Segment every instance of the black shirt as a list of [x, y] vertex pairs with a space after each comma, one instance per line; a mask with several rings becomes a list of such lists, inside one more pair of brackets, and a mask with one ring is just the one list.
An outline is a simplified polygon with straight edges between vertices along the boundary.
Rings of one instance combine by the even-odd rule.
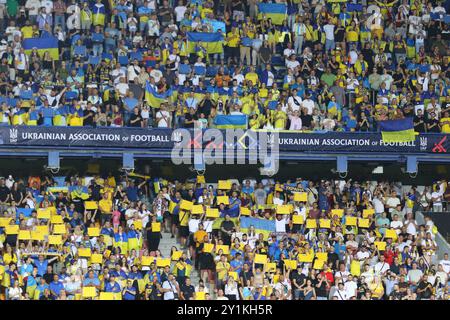
[[294, 281], [299, 286], [303, 285], [306, 278], [306, 276], [302, 273], [297, 270], [294, 270], [291, 275], [292, 278], [291, 278], [293, 286], [294, 289], [298, 289], [297, 288], [294, 283]]
[[[436, 119], [429, 119], [426, 121], [428, 126], [427, 128], [427, 132], [432, 132], [439, 133], [440, 131], [439, 125], [439, 121]], [[432, 125], [435, 124], [435, 126], [431, 128], [430, 129], [429, 125]]]
[[[423, 116], [423, 115], [419, 117], [417, 116], [415, 116], [413, 120], [414, 122], [414, 130], [418, 132], [426, 132], [425, 125], [425, 120]], [[419, 123], [421, 120], [422, 122], [419, 125]]]
[[305, 114], [307, 115], [301, 115], [302, 125], [303, 127], [310, 128], [311, 126], [311, 124], [313, 119], [311, 115]]
[[322, 284], [318, 287], [317, 286], [320, 282], [317, 278], [316, 280], [313, 281], [313, 284], [315, 288], [316, 294], [319, 297], [327, 297], [327, 285], [325, 279], [323, 282], [322, 280]]
[[84, 110], [83, 113], [83, 117], [85, 117], [83, 121], [83, 125], [86, 126], [93, 126], [94, 124], [94, 118], [95, 114], [94, 111], [90, 110]]
[[7, 198], [10, 193], [10, 192], [9, 188], [5, 186], [1, 186], [0, 189], [0, 202], [5, 202]]
[[418, 294], [418, 296], [422, 299], [428, 299], [431, 297], [432, 293], [431, 288], [431, 284], [427, 281], [425, 281], [421, 280], [418, 285], [418, 289], [422, 290], [424, 289], [426, 290]]
[[[129, 126], [132, 127], [141, 127], [142, 118], [141, 117], [139, 114], [137, 115], [133, 113], [130, 117], [130, 121]], [[138, 121], [134, 122], [134, 121], [138, 119]]]
[[[185, 120], [186, 121], [198, 120], [198, 116], [195, 114], [187, 113], [185, 116]], [[194, 128], [194, 122], [190, 123], [186, 123], [186, 122], [184, 123], [184, 127], [187, 128]]]
[[187, 300], [188, 300], [194, 296], [195, 290], [194, 286], [191, 285], [187, 286], [188, 285], [183, 285], [181, 288], [181, 290], [186, 301]]

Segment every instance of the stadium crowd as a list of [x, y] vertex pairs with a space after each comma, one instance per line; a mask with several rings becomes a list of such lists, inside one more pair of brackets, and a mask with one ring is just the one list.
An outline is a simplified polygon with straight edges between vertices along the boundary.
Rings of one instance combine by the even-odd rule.
[[[203, 176], [181, 182], [134, 175], [116, 176], [110, 174], [103, 176], [97, 175], [81, 177], [77, 175], [14, 177], [0, 178], [0, 298], [10, 300], [64, 300], [68, 299], [181, 300], [295, 300], [449, 300], [450, 268], [448, 253], [438, 258], [435, 238], [436, 228], [428, 217], [422, 225], [415, 220], [416, 210], [442, 212], [450, 199], [450, 189], [444, 179], [426, 187], [403, 186], [399, 183], [344, 180], [311, 181], [300, 178], [282, 182], [271, 179], [238, 181], [228, 180], [206, 183]], [[161, 238], [174, 238], [180, 243], [168, 252], [159, 251]]]
[[[217, 116], [247, 115], [245, 125], [253, 129], [355, 131], [377, 131], [379, 121], [413, 116], [416, 132], [450, 132], [449, 55], [448, 1], [432, 0], [357, 1], [289, 0], [270, 3], [253, 0], [117, 0], [103, 1], [0, 0], [0, 123], [13, 125], [143, 127], [213, 127], [217, 125]], [[213, 43], [202, 41], [210, 38], [204, 34], [220, 35], [222, 40]], [[196, 33], [198, 41], [189, 40], [189, 33]], [[284, 11], [274, 10], [284, 4]]]

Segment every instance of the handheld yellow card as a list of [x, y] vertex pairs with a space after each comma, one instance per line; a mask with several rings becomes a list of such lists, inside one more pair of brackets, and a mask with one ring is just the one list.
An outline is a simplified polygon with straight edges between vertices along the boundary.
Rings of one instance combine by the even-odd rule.
[[363, 212], [363, 218], [366, 218], [372, 215], [374, 215], [375, 212], [374, 209], [364, 209]]
[[290, 214], [291, 210], [291, 206], [287, 205], [281, 205], [276, 207], [276, 213], [279, 214]]
[[82, 291], [82, 296], [85, 298], [91, 298], [96, 297], [96, 288], [94, 287], [84, 287]]
[[110, 292], [100, 292], [99, 300], [114, 300], [114, 293]]
[[161, 230], [161, 223], [157, 222], [152, 222], [152, 232], [160, 232]]
[[356, 226], [357, 224], [357, 218], [355, 217], [347, 216], [345, 221], [345, 225], [348, 226]]
[[294, 201], [301, 202], [307, 202], [307, 199], [308, 197], [306, 192], [298, 192], [294, 193]]
[[393, 229], [386, 229], [385, 232], [385, 238], [397, 239], [397, 234], [395, 230]]
[[85, 205], [85, 209], [88, 210], [94, 210], [98, 209], [98, 203], [95, 201], [87, 201], [83, 204]]
[[196, 181], [197, 179], [197, 183], [206, 183], [205, 178], [203, 175], [198, 175]]
[[216, 253], [218, 253], [222, 248], [222, 254], [228, 255], [229, 253], [229, 246], [227, 245], [217, 245], [216, 248]]
[[203, 252], [209, 253], [213, 253], [212, 252], [214, 248], [214, 244], [208, 243], [204, 243]]
[[40, 219], [50, 219], [51, 217], [51, 213], [49, 209], [47, 208], [43, 209], [39, 208], [37, 211], [37, 218]]
[[142, 224], [142, 220], [138, 219], [140, 220], [135, 220], [133, 223], [136, 230], [142, 230], [143, 226]]
[[330, 228], [331, 226], [331, 220], [329, 219], [319, 219], [319, 222], [320, 228]]
[[216, 187], [220, 190], [230, 190], [232, 186], [232, 182], [228, 180], [219, 180], [218, 183], [218, 187]]
[[192, 209], [193, 203], [190, 201], [185, 200], [181, 200], [180, 207], [180, 209], [190, 211]]
[[60, 215], [53, 215], [51, 218], [51, 224], [62, 224], [63, 222], [62, 216]]
[[310, 263], [312, 262], [314, 258], [314, 254], [299, 254], [298, 256], [298, 260], [299, 262]]
[[326, 252], [317, 252], [316, 255], [315, 255], [318, 260], [322, 260], [326, 261], [328, 258], [328, 253]]
[[240, 214], [243, 216], [250, 216], [251, 212], [249, 208], [245, 207], [240, 207]]
[[314, 229], [317, 228], [317, 221], [314, 219], [307, 219], [306, 222], [306, 228], [310, 229]]
[[266, 266], [266, 271], [269, 272], [275, 272], [276, 270], [276, 263], [266, 263], [265, 268]]
[[335, 215], [339, 217], [342, 217], [344, 212], [344, 210], [342, 209], [332, 209], [331, 212], [332, 216], [336, 216]]
[[313, 267], [313, 269], [316, 269], [321, 270], [323, 268], [325, 261], [316, 259], [314, 262]]
[[91, 252], [90, 248], [80, 248], [79, 247], [78, 252], [79, 257], [89, 257], [91, 256]]
[[44, 235], [48, 235], [49, 233], [49, 227], [46, 225], [42, 225], [40, 226], [36, 226], [36, 231], [37, 231], [43, 234]]
[[205, 300], [205, 293], [204, 291], [200, 292], [201, 291], [195, 293], [196, 300]]
[[98, 237], [100, 234], [100, 229], [97, 227], [92, 227], [88, 228], [88, 233], [89, 237]]
[[284, 263], [287, 269], [289, 269], [293, 270], [297, 268], [297, 261], [295, 260], [284, 260]]
[[5, 228], [5, 233], [8, 235], [18, 235], [19, 233], [19, 225], [7, 225]]
[[203, 211], [203, 206], [201, 205], [193, 205], [192, 208], [191, 213], [194, 214], [203, 214], [204, 210]]
[[62, 245], [63, 243], [62, 236], [60, 235], [50, 235], [49, 234], [48, 239], [49, 244], [54, 245]]
[[374, 243], [378, 250], [380, 251], [384, 251], [386, 248], [386, 244], [387, 246], [386, 242], [382, 241], [375, 241]]
[[92, 254], [91, 257], [91, 263], [100, 264], [102, 264], [103, 258], [102, 254]]
[[31, 239], [37, 241], [43, 241], [44, 239], [44, 234], [39, 231], [31, 231]]
[[293, 215], [292, 220], [293, 224], [304, 224], [304, 221], [303, 216], [297, 215]]
[[31, 232], [28, 230], [20, 230], [18, 234], [18, 239], [21, 240], [31, 240]]
[[181, 257], [183, 253], [183, 251], [174, 251], [172, 254], [171, 259], [175, 261], [178, 261]]
[[369, 228], [369, 221], [370, 223], [369, 219], [367, 219], [359, 218], [358, 221], [358, 226], [361, 228]]
[[267, 263], [267, 256], [265, 255], [260, 254], [256, 254], [254, 260], [254, 262], [259, 264], [263, 264]]
[[0, 220], [0, 227], [6, 227], [8, 224], [9, 226], [9, 224], [11, 220], [12, 219], [8, 217], [4, 218], [6, 217], [1, 217]]
[[151, 266], [149, 265], [155, 261], [155, 258], [151, 256], [142, 256], [141, 258], [141, 262], [142, 266]]
[[170, 258], [157, 258], [156, 263], [157, 267], [163, 267], [170, 266], [171, 262]]
[[63, 224], [55, 224], [53, 227], [53, 234], [65, 234], [67, 233], [66, 226]]
[[219, 211], [217, 208], [207, 208], [206, 211], [206, 217], [211, 218], [218, 218], [220, 216]]
[[236, 281], [238, 280], [238, 276], [237, 272], [231, 271], [229, 273], [228, 271], [228, 276], [231, 277]]
[[227, 196], [217, 196], [217, 203], [218, 205], [222, 204], [229, 205], [229, 197]]

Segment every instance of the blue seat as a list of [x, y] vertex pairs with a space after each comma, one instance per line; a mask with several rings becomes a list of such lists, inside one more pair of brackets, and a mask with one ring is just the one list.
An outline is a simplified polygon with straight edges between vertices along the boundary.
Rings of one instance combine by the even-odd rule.
[[139, 61], [140, 63], [143, 59], [142, 52], [131, 52], [130, 55], [130, 60], [135, 60], [135, 59]]
[[66, 101], [67, 100], [72, 100], [78, 98], [78, 93], [75, 91], [67, 91], [65, 94]]
[[104, 52], [103, 54], [102, 52], [102, 58], [103, 60], [107, 60], [111, 61], [113, 59], [113, 55], [109, 53]]
[[179, 67], [179, 73], [182, 74], [187, 74], [191, 73], [192, 70], [190, 65], [186, 64], [180, 64]]
[[31, 90], [24, 90], [20, 92], [20, 96], [19, 97], [24, 100], [28, 100], [32, 99], [33, 93], [33, 91]]
[[74, 49], [74, 55], [81, 56], [81, 57], [85, 57], [86, 55], [86, 46], [75, 46]]
[[216, 66], [209, 66], [208, 68], [207, 66], [206, 72], [206, 76], [209, 77], [215, 77], [217, 74], [219, 68]]
[[99, 64], [100, 62], [100, 57], [96, 56], [91, 56], [93, 55], [89, 56], [89, 58], [88, 63], [92, 65], [96, 65], [95, 66]]
[[194, 68], [194, 72], [196, 75], [200, 75], [204, 76], [206, 73], [206, 68], [202, 66], [195, 66]]
[[284, 62], [282, 57], [278, 56], [273, 56], [272, 59], [272, 64], [276, 66], [280, 66], [284, 65]]
[[118, 61], [122, 67], [123, 66], [124, 66], [128, 65], [129, 61], [129, 60], [128, 56], [123, 55], [119, 55], [118, 57]]

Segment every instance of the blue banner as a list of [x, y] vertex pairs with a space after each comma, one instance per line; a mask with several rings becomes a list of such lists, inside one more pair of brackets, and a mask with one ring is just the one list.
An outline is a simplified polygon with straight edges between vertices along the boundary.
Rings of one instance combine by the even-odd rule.
[[240, 220], [240, 228], [245, 229], [250, 228], [248, 227], [253, 226], [258, 230], [263, 230], [271, 232], [275, 232], [276, 230], [275, 221], [273, 220], [269, 220], [256, 218], [246, 217], [241, 217]]
[[[118, 128], [100, 127], [96, 128], [80, 127], [0, 126], [0, 146], [31, 147], [50, 147], [57, 146], [62, 148], [85, 147], [100, 148], [98, 147], [133, 149], [139, 148], [150, 149], [164, 149], [171, 150], [177, 140], [172, 140], [172, 129], [158, 128]], [[293, 152], [315, 152], [362, 153], [372, 152], [397, 154], [402, 153], [427, 153], [450, 154], [450, 134], [417, 134], [415, 141], [404, 143], [387, 143], [382, 141], [381, 133], [377, 132], [369, 133], [341, 132], [307, 133], [287, 132], [278, 132], [278, 143], [280, 151]], [[191, 133], [191, 146], [198, 144], [196, 140], [202, 138]], [[250, 148], [252, 143], [258, 143], [243, 137], [236, 140], [246, 140], [245, 144]], [[238, 143], [231, 144], [224, 144], [223, 148], [238, 148]], [[268, 133], [268, 141], [275, 143], [273, 133]], [[205, 147], [211, 142], [202, 140], [201, 146]], [[245, 136], [246, 130], [242, 129]]]

